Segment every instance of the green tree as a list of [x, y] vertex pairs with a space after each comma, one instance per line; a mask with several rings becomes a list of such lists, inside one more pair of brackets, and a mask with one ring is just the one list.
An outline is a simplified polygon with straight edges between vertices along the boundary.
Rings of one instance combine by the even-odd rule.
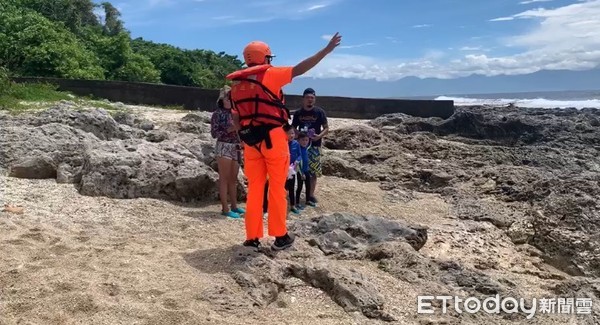
[[120, 19], [121, 14], [110, 2], [104, 2], [100, 5], [105, 9], [105, 19], [104, 23], [103, 30], [106, 35], [111, 35], [111, 36], [119, 34], [124, 31], [123, 23]]
[[16, 9], [0, 12], [0, 63], [16, 74], [30, 76], [42, 76], [76, 78], [103, 78], [103, 71], [95, 55], [83, 47], [74, 35], [61, 24], [54, 23], [38, 13], [27, 9]]
[[115, 80], [152, 82], [160, 82], [160, 73], [154, 66], [150, 59], [139, 53], [134, 53], [131, 47], [129, 34], [122, 32], [113, 36], [109, 36], [97, 33], [93, 30], [88, 30], [84, 35], [85, 42], [86, 46], [96, 54], [104, 70], [106, 79]]
[[97, 6], [91, 0], [54, 0], [50, 1], [46, 0], [20, 0], [20, 7], [30, 9], [41, 14], [45, 17], [54, 22], [61, 22], [71, 31], [78, 34], [82, 27], [91, 26], [100, 27], [100, 23], [95, 15], [94, 10]]
[[[91, 0], [0, 0], [0, 64], [8, 68], [12, 75], [45, 76], [72, 78], [87, 78], [153, 82], [209, 88], [217, 88], [223, 85], [227, 74], [242, 67], [242, 62], [237, 57], [206, 50], [184, 50], [171, 45], [153, 43], [140, 38], [132, 40], [121, 19], [121, 14], [109, 1], [96, 4]], [[104, 11], [104, 18], [99, 20], [94, 11], [101, 7]]]
[[242, 67], [242, 63], [236, 57], [204, 50], [185, 50], [166, 44], [158, 44], [138, 38], [132, 41], [132, 48], [136, 53], [140, 53], [148, 57], [161, 72], [161, 82], [168, 84], [172, 84], [188, 86], [196, 86], [204, 88], [220, 88], [225, 82], [225, 76], [230, 73]]
[[5, 94], [9, 90], [10, 86], [10, 82], [8, 69], [4, 67], [0, 66], [0, 97]]
[[160, 83], [160, 73], [148, 58], [140, 54], [131, 52], [127, 55], [125, 64], [117, 70], [114, 76], [117, 80], [136, 82], [145, 82]]
[[90, 29], [82, 36], [83, 42], [91, 51], [95, 53], [99, 60], [101, 65], [106, 72], [106, 76], [108, 79], [112, 79], [116, 70], [123, 66], [126, 61], [127, 52], [131, 50], [129, 42], [129, 37], [127, 34], [123, 33], [113, 36], [107, 36]]
[[204, 88], [219, 88], [223, 86], [224, 80], [217, 80], [213, 72], [208, 68], [197, 65], [194, 66], [191, 74], [191, 78], [192, 84]]

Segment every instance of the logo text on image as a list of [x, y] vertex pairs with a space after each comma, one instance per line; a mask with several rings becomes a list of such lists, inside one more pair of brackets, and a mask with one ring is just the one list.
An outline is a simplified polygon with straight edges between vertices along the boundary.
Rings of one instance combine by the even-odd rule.
[[[432, 301], [436, 300], [441, 301], [441, 310], [443, 314], [447, 313], [449, 308], [454, 308], [454, 311], [460, 314], [464, 312], [472, 314], [478, 313], [482, 311], [489, 314], [499, 314], [501, 311], [508, 314], [521, 312], [527, 314], [527, 319], [533, 318], [536, 313], [549, 314], [570, 314], [574, 313], [579, 314], [591, 314], [592, 308], [592, 298], [542, 298], [538, 299], [534, 298], [528, 301], [523, 298], [518, 299], [511, 297], [501, 298], [498, 294], [482, 300], [476, 297], [469, 297], [465, 299], [454, 296], [418, 296], [418, 314], [433, 314], [435, 311], [432, 305]], [[447, 302], [454, 301], [453, 305]]]

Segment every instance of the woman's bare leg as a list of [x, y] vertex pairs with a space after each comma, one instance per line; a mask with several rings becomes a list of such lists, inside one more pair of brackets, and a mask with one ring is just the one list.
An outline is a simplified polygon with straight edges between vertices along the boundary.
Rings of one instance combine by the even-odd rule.
[[228, 191], [232, 209], [236, 209], [237, 207], [237, 185], [239, 170], [239, 163], [236, 161], [232, 161], [231, 164], [229, 173], [228, 184]]
[[230, 176], [232, 168], [233, 161], [230, 159], [219, 157], [218, 160], [219, 185], [219, 194], [223, 212], [229, 212], [228, 199], [228, 189], [230, 180]]

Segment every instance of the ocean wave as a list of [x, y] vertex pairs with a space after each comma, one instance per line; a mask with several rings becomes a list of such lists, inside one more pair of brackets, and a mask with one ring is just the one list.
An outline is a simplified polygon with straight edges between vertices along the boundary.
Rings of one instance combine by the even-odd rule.
[[435, 100], [453, 100], [455, 106], [469, 106], [473, 105], [490, 106], [507, 106], [511, 104], [517, 107], [536, 108], [575, 108], [579, 109], [586, 108], [600, 108], [600, 99], [574, 100], [558, 100], [541, 98], [529, 99], [506, 99], [502, 98], [498, 99], [484, 99], [478, 98], [458, 97], [440, 96], [435, 98]]

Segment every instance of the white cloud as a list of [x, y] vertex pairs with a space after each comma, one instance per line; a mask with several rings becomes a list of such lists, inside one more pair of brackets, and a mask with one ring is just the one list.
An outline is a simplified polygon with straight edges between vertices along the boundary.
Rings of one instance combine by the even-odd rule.
[[227, 20], [229, 24], [241, 24], [254, 23], [267, 22], [273, 20], [273, 17], [261, 17], [259, 18], [238, 18]]
[[386, 36], [385, 39], [393, 43], [400, 43], [400, 42], [396, 37]]
[[[502, 56], [490, 54], [471, 53], [449, 61], [441, 52], [431, 51], [420, 58], [379, 59], [375, 57], [335, 53], [324, 59], [321, 63], [307, 74], [316, 77], [345, 77], [382, 80], [396, 80], [407, 76], [447, 78], [453, 78], [477, 74], [489, 76], [504, 74], [511, 75], [530, 73], [545, 69], [559, 69], [582, 70], [600, 67], [600, 14], [600, 0], [589, 0], [552, 9], [538, 9], [525, 11], [511, 16], [515, 19], [529, 19], [536, 23], [534, 28], [513, 36], [498, 40], [506, 46], [521, 49], [520, 53]], [[464, 50], [476, 50], [464, 46]]]
[[154, 7], [164, 5], [169, 5], [175, 3], [171, 0], [148, 0], [148, 3], [149, 7]]
[[230, 15], [224, 15], [222, 16], [218, 16], [212, 17], [212, 19], [217, 20], [231, 20], [235, 18], [234, 16]]
[[[369, 46], [373, 46], [377, 44], [373, 42], [368, 42], [366, 43], [355, 44], [347, 45], [339, 45], [338, 48], [341, 49], [348, 49], [359, 48]], [[330, 41], [333, 36], [333, 34], [325, 34], [321, 36], [321, 40], [322, 39], [326, 41]]]
[[483, 46], [464, 46], [458, 49], [461, 51], [470, 52], [489, 52], [490, 50], [490, 49], [482, 47]]
[[432, 25], [428, 24], [419, 24], [417, 25], [413, 25], [412, 28], [423, 28], [432, 27]]
[[567, 50], [574, 52], [582, 52], [600, 50], [600, 6], [600, 0], [594, 0], [570, 5], [554, 9], [539, 9], [531, 10], [515, 15], [516, 18], [525, 19], [536, 19], [540, 21], [539, 26], [535, 29], [528, 33], [514, 37], [508, 40], [509, 45], [523, 46], [532, 49], [537, 49], [549, 53]]
[[514, 20], [514, 17], [501, 17], [497, 18], [491, 19], [488, 21], [509, 21]]
[[525, 1], [521, 1], [520, 4], [528, 4], [542, 2], [549, 2], [554, 0], [527, 0]]
[[[145, 23], [148, 17], [163, 13], [170, 15], [177, 15], [178, 22], [192, 28], [210, 28], [226, 26], [274, 21], [302, 20], [316, 15], [345, 0], [309, 0], [305, 2], [299, 2], [295, 0], [254, 0], [250, 1], [228, 0], [211, 1], [207, 0], [128, 0], [132, 7], [122, 13], [128, 27], [141, 21]], [[188, 5], [193, 4], [195, 9], [182, 12], [177, 10], [185, 7], [184, 3]], [[203, 6], [210, 2], [214, 3], [214, 6]]]
[[480, 47], [473, 47], [465, 46], [460, 48], [460, 51], [479, 51], [483, 49]]
[[[231, 6], [223, 6], [231, 12], [225, 14], [236, 14], [235, 19], [223, 20], [219, 23], [230, 25], [265, 22], [275, 20], [300, 20], [311, 16], [343, 0], [322, 0], [318, 2], [311, 1], [304, 3], [293, 0], [264, 0], [248, 2], [243, 5], [238, 5], [236, 1], [228, 0], [232, 3]], [[259, 12], [262, 16], [255, 17]], [[153, 0], [156, 1], [168, 1], [166, 0]]]
[[430, 60], [437, 60], [441, 59], [446, 56], [446, 53], [442, 51], [433, 49], [434, 50], [427, 50], [424, 55], [424, 58]]
[[311, 11], [320, 9], [324, 8], [328, 6], [327, 4], [316, 4], [311, 6], [306, 9], [307, 11]]
[[[170, 6], [175, 4], [179, 4], [183, 1], [179, 0], [145, 0], [145, 1], [150, 9], [151, 8], [162, 6]], [[207, 1], [205, 0], [187, 0], [187, 2], [191, 2], [200, 3]]]
[[361, 48], [359, 47], [371, 46], [376, 45], [376, 43], [368, 42], [370, 43], [365, 43], [353, 45], [339, 45], [339, 48], [344, 49]]

